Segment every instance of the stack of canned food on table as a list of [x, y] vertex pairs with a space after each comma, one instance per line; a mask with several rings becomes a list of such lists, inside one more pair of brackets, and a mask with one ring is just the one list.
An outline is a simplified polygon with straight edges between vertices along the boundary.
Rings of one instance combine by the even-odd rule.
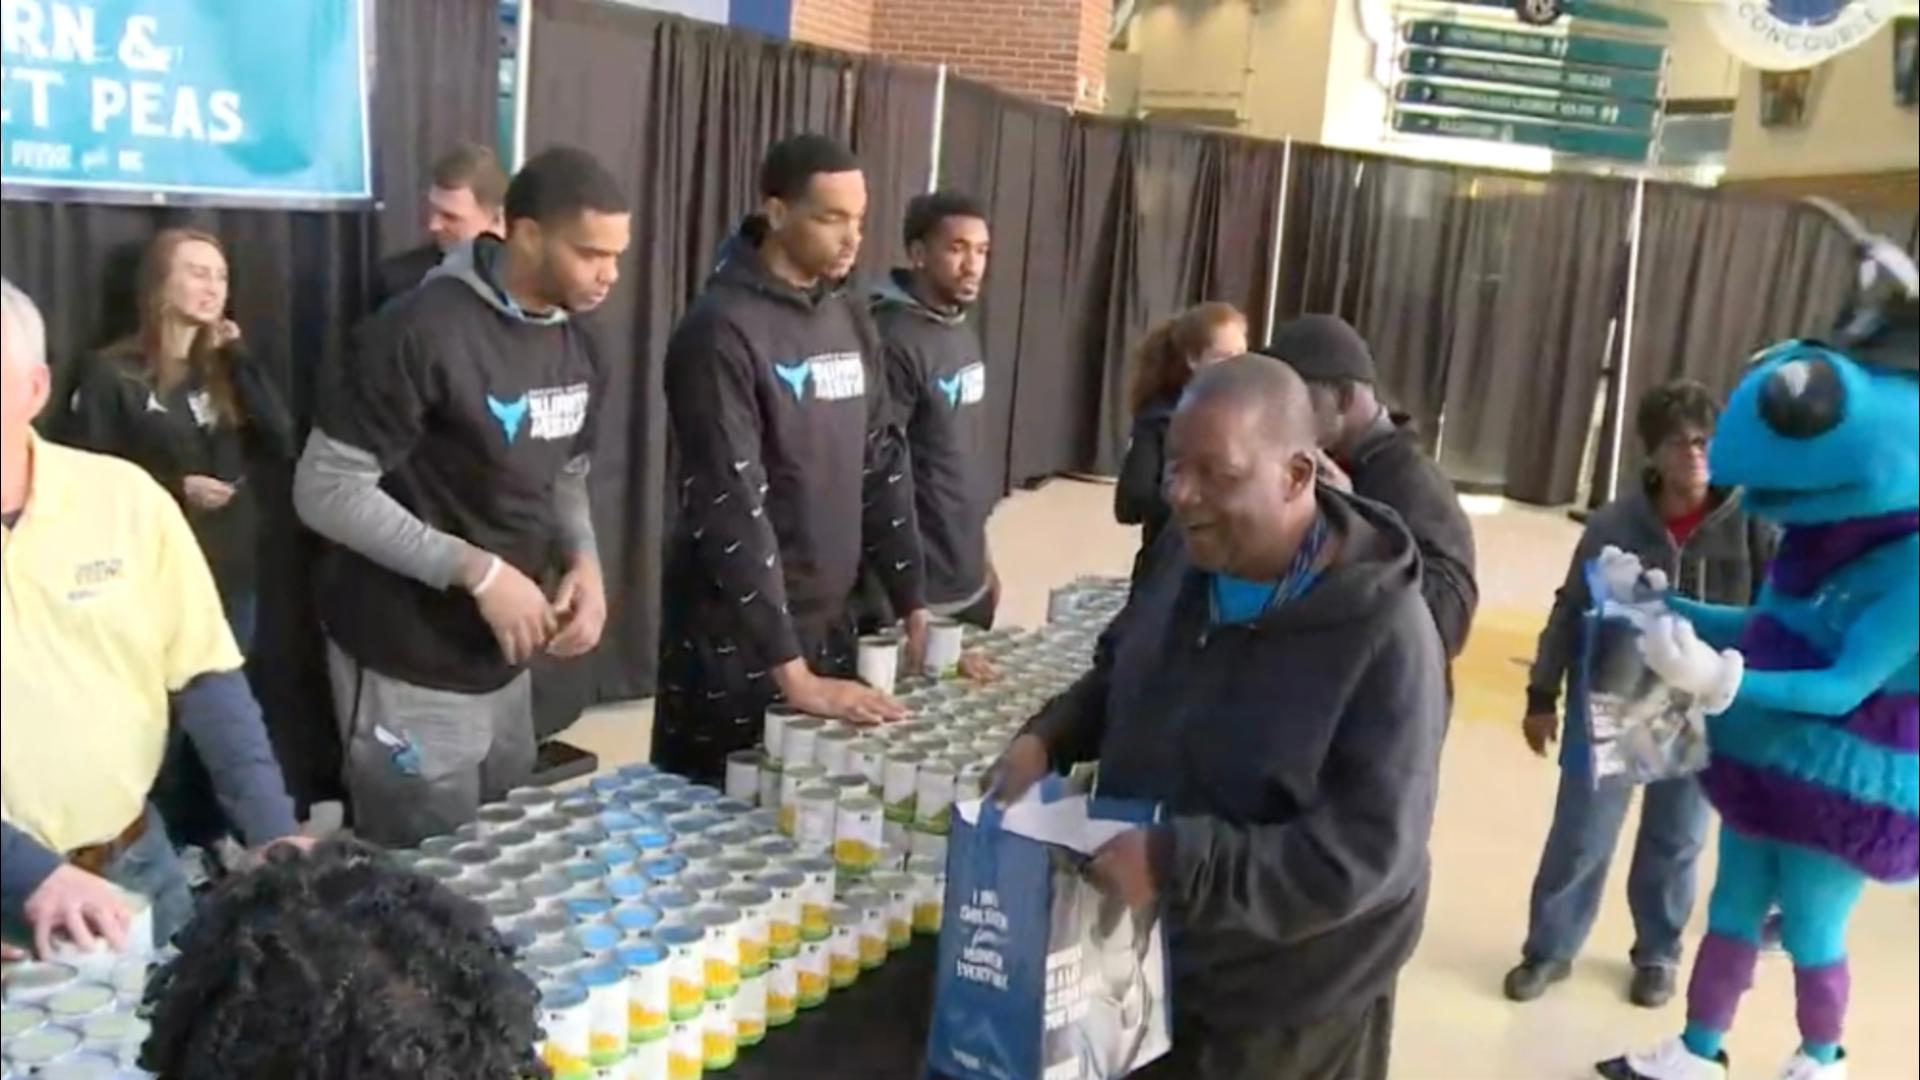
[[[729, 759], [724, 792], [639, 764], [593, 780], [580, 790], [522, 789], [481, 810], [474, 824], [395, 856], [485, 906], [541, 987], [544, 1060], [557, 1080], [691, 1080], [732, 1067], [739, 1055], [907, 948], [915, 934], [937, 935], [943, 917], [946, 836], [953, 802], [974, 794], [1007, 741], [1039, 707], [1086, 669], [1095, 637], [1124, 600], [1126, 584], [1088, 579], [1053, 594], [1047, 630], [987, 632], [967, 643], [994, 663], [1000, 678], [980, 686], [951, 679], [958, 651], [947, 647], [935, 661], [941, 677], [911, 676], [894, 687], [915, 718], [878, 728], [853, 728], [776, 709], [767, 714], [764, 747]], [[9, 1077], [106, 1080], [129, 1077], [147, 1028], [134, 1014], [145, 985], [146, 961], [105, 959], [101, 971], [56, 964], [23, 965], [8, 973], [4, 1051]], [[863, 641], [870, 673], [898, 663], [897, 638]]]
[[39, 1080], [127, 1080], [148, 1075], [136, 1067], [148, 1028], [137, 1014], [145, 990], [148, 958], [102, 954], [59, 962], [16, 964], [7, 969], [4, 985], [4, 1005], [0, 1005], [0, 1047], [6, 1079], [33, 1077]]

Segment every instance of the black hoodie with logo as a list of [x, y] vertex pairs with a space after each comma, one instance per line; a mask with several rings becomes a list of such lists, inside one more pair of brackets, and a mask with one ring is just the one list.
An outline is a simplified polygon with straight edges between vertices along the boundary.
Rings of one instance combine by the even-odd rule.
[[986, 442], [986, 371], [981, 343], [964, 310], [944, 311], [926, 303], [912, 291], [909, 273], [898, 269], [870, 297], [873, 316], [882, 337], [890, 391], [911, 451], [916, 513], [925, 555], [926, 601], [936, 608], [960, 610], [979, 600], [988, 587], [985, 525], [999, 493], [984, 453]]
[[1150, 839], [1156, 882], [1168, 908], [1175, 1008], [1225, 1029], [1307, 1026], [1388, 993], [1420, 937], [1428, 891], [1430, 835], [1448, 696], [1442, 647], [1420, 592], [1420, 560], [1406, 527], [1387, 507], [1321, 487], [1320, 506], [1341, 546], [1313, 588], [1248, 624], [1214, 625], [1209, 575], [1191, 565], [1177, 528], [1164, 534], [1126, 608], [1101, 639], [1094, 669], [1042, 711], [1026, 729], [1046, 742], [1056, 767], [1098, 759], [1100, 793], [1160, 803], [1168, 819]]
[[861, 303], [838, 286], [803, 291], [769, 273], [757, 250], [765, 223], [751, 218], [669, 342], [664, 380], [677, 457], [677, 516], [666, 585], [669, 635], [712, 643], [745, 678], [762, 679], [770, 669], [810, 652], [801, 630], [844, 620], [864, 552], [878, 573], [896, 610], [906, 612], [922, 607], [922, 562], [913, 514], [913, 486], [902, 437], [891, 420], [878, 335]]

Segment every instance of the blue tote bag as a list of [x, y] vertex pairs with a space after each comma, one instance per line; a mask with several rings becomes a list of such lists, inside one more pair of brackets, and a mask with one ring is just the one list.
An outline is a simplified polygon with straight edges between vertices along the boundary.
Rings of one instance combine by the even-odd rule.
[[[975, 824], [954, 813], [949, 841], [945, 915], [938, 943], [935, 1008], [928, 1049], [928, 1071], [949, 1080], [1117, 1080], [1165, 1053], [1170, 1046], [1169, 978], [1160, 918], [1139, 919], [1083, 877], [1084, 855], [1006, 831], [1002, 808], [988, 798]], [[1098, 799], [1090, 807], [1091, 817], [1146, 823], [1154, 820], [1152, 807]], [[1042, 798], [1058, 795], [1058, 779], [1048, 780]]]

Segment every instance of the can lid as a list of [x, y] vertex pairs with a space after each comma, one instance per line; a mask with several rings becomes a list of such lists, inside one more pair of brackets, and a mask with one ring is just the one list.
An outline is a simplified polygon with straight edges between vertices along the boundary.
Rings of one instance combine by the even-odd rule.
[[84, 1038], [89, 1042], [121, 1042], [143, 1034], [147, 1028], [147, 1023], [131, 1012], [115, 1012], [89, 1018], [82, 1026], [81, 1030]]
[[825, 728], [820, 735], [820, 740], [843, 741], [851, 742], [855, 737], [853, 732], [843, 727]]
[[532, 900], [520, 895], [505, 895], [490, 898], [484, 902], [491, 917], [498, 919], [517, 917], [531, 912], [533, 905]]
[[605, 952], [617, 948], [620, 943], [620, 932], [614, 927], [596, 924], [577, 928], [574, 935], [577, 942], [585, 949], [592, 952]]
[[763, 752], [758, 749], [746, 749], [732, 752], [726, 756], [729, 763], [745, 765], [759, 766], [764, 758]]
[[658, 941], [648, 938], [636, 941], [623, 947], [617, 951], [616, 956], [620, 963], [628, 968], [651, 966], [663, 962], [666, 958], [665, 949]]
[[742, 917], [740, 910], [734, 907], [716, 904], [697, 908], [692, 914], [692, 918], [701, 924], [710, 927], [722, 927], [738, 923]]
[[647, 901], [664, 910], [692, 907], [695, 902], [695, 897], [684, 889], [662, 887], [649, 890], [646, 895]]
[[719, 896], [726, 904], [741, 907], [750, 907], [769, 903], [772, 898], [771, 890], [762, 885], [749, 884], [731, 886], [721, 891]]
[[610, 872], [606, 866], [600, 863], [584, 860], [574, 860], [562, 865], [561, 871], [569, 880], [577, 883], [599, 880], [609, 876]]
[[797, 793], [802, 800], [821, 800], [832, 801], [838, 798], [838, 789], [834, 787], [825, 785], [816, 785], [802, 789]]
[[603, 917], [612, 910], [611, 900], [595, 897], [567, 898], [563, 903], [564, 908], [570, 918], [576, 921], [584, 921]]
[[881, 805], [878, 799], [869, 794], [863, 792], [842, 797], [839, 803], [840, 808], [845, 811], [878, 811]]
[[908, 863], [908, 870], [914, 874], [943, 874], [945, 870], [945, 863], [941, 859], [928, 855], [912, 856]]
[[40, 1064], [50, 1062], [69, 1053], [80, 1045], [80, 1034], [64, 1028], [46, 1027], [29, 1033], [15, 1040], [6, 1047], [7, 1059], [15, 1066]]
[[112, 987], [97, 983], [80, 983], [57, 993], [46, 1002], [46, 1009], [55, 1018], [82, 1016], [110, 1006], [117, 996]]
[[887, 891], [905, 891], [911, 889], [913, 882], [912, 875], [896, 872], [883, 872], [872, 875], [869, 879], [875, 888]]
[[836, 868], [832, 860], [822, 856], [804, 856], [790, 861], [790, 865], [793, 869], [809, 874], [814, 873], [831, 872]]
[[614, 925], [622, 931], [630, 934], [648, 931], [659, 925], [662, 919], [661, 909], [648, 905], [636, 904], [619, 908], [613, 912], [612, 919]]
[[541, 1004], [543, 1008], [554, 1010], [565, 1010], [577, 1008], [586, 1004], [588, 995], [586, 987], [575, 980], [556, 980], [540, 985]]
[[744, 816], [754, 810], [752, 805], [740, 799], [724, 797], [708, 805], [709, 810], [726, 818], [732, 818]]
[[578, 980], [590, 990], [605, 987], [618, 985], [624, 982], [626, 976], [623, 968], [610, 965], [598, 965], [583, 969], [577, 976]]
[[609, 894], [617, 900], [633, 899], [642, 896], [648, 886], [645, 879], [637, 875], [621, 874], [608, 879], [605, 886]]
[[537, 899], [546, 899], [567, 891], [570, 886], [569, 880], [563, 876], [551, 873], [543, 873], [518, 884], [522, 894]]
[[785, 726], [788, 731], [799, 730], [817, 732], [825, 728], [825, 723], [818, 718], [803, 714], [790, 714], [790, 718], [786, 720]]
[[643, 849], [655, 849], [667, 846], [672, 842], [673, 834], [663, 825], [643, 825], [632, 832], [632, 839]]
[[584, 957], [584, 952], [578, 946], [562, 943], [556, 943], [538, 946], [528, 951], [523, 958], [530, 967], [549, 972], [558, 972], [579, 963]]
[[775, 869], [755, 876], [755, 882], [773, 889], [796, 889], [805, 883], [805, 876], [798, 871], [785, 869]]
[[53, 962], [30, 961], [9, 966], [0, 980], [10, 993], [45, 991], [67, 984], [77, 978], [77, 970], [70, 965]]
[[602, 812], [597, 819], [599, 825], [612, 833], [626, 832], [638, 827], [640, 823], [639, 818], [629, 810], [610, 809]]
[[835, 903], [830, 912], [830, 919], [834, 926], [857, 926], [864, 918], [863, 912], [848, 903]]
[[722, 797], [723, 793], [718, 789], [707, 785], [690, 783], [680, 792], [680, 799], [695, 805], [703, 805], [716, 801]]
[[654, 935], [655, 939], [669, 946], [681, 946], [702, 941], [706, 935], [704, 926], [682, 923], [664, 923], [655, 930]]
[[827, 774], [824, 766], [810, 763], [791, 765], [784, 770], [783, 777], [787, 780], [797, 783], [824, 778]]

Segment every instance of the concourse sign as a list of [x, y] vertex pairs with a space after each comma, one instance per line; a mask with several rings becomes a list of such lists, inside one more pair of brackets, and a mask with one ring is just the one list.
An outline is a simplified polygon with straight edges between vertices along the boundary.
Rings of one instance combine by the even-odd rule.
[[1657, 109], [1648, 103], [1590, 97], [1518, 93], [1410, 79], [1398, 84], [1396, 96], [1400, 102], [1411, 105], [1429, 105], [1480, 113], [1496, 114], [1555, 122], [1652, 132], [1657, 119]]
[[0, 178], [8, 197], [59, 197], [141, 202], [176, 198], [200, 202], [338, 204], [372, 199], [366, 0], [0, 0]]

